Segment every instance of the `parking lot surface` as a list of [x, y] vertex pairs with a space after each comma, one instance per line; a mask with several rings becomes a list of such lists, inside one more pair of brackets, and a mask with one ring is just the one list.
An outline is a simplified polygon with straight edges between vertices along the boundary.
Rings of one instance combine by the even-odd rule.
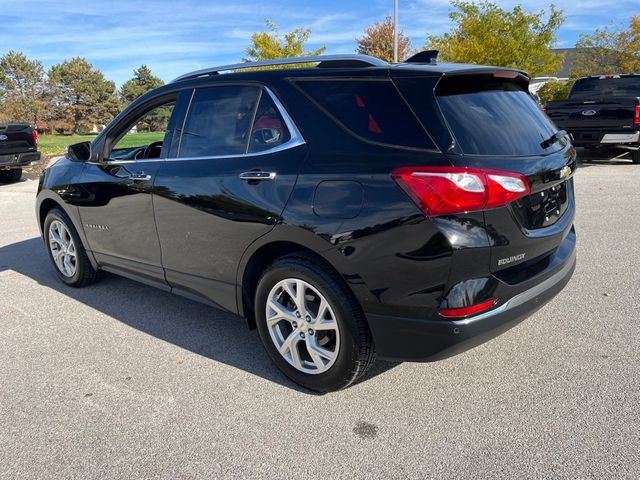
[[462, 355], [433, 364], [378, 362], [366, 380], [344, 391], [316, 396], [293, 385], [270, 363], [255, 331], [249, 331], [242, 319], [106, 273], [99, 283], [84, 289], [70, 289], [57, 280], [38, 234], [34, 210], [35, 180], [0, 187], [0, 478], [63, 478], [67, 479], [196, 478], [640, 478], [640, 167], [622, 159], [583, 164], [576, 174], [577, 200], [578, 266], [571, 282], [554, 300], [529, 319], [503, 335]]

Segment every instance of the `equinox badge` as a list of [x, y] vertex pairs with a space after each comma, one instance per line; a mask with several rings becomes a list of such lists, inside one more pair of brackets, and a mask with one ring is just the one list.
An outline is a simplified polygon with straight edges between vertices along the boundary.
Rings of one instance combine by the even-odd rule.
[[525, 257], [526, 253], [519, 253], [521, 254], [514, 255], [506, 258], [498, 259], [498, 266], [509, 264], [518, 261], [523, 260]]

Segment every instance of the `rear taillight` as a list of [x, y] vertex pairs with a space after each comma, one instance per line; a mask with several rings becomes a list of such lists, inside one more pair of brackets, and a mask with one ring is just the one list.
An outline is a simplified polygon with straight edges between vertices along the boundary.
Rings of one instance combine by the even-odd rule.
[[640, 125], [640, 105], [636, 105], [635, 108], [634, 121], [634, 125]]
[[401, 188], [406, 192], [425, 214], [432, 216], [459, 213], [501, 207], [529, 194], [531, 190], [525, 176], [517, 173], [478, 169], [472, 169], [456, 167], [401, 167], [394, 170], [391, 175]]
[[32, 135], [34, 147], [37, 148], [38, 146], [38, 134], [36, 129], [32, 130]]

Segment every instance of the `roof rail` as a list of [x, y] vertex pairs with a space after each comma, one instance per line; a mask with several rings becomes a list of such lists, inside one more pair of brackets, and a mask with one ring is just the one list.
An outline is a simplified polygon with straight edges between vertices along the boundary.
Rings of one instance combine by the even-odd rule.
[[208, 68], [191, 72], [180, 76], [170, 82], [172, 83], [183, 80], [195, 78], [203, 76], [216, 75], [224, 71], [270, 66], [285, 65], [303, 63], [318, 63], [320, 67], [329, 67], [333, 68], [344, 67], [362, 67], [373, 66], [382, 67], [389, 66], [388, 63], [378, 58], [366, 55], [356, 54], [338, 54], [336, 55], [326, 55], [268, 60], [253, 62], [245, 62]]

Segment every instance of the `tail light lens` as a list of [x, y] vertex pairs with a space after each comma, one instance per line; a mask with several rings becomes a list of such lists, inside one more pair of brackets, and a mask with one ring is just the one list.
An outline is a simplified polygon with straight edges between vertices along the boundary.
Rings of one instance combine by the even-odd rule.
[[32, 130], [32, 135], [34, 147], [37, 148], [38, 146], [38, 134], [36, 129]]
[[634, 125], [640, 125], [640, 105], [636, 105], [635, 108], [634, 121]]
[[436, 216], [501, 207], [530, 194], [529, 184], [524, 176], [518, 173], [479, 169], [474, 169], [455, 167], [401, 167], [394, 170], [391, 175], [396, 182], [410, 197], [427, 216]]

